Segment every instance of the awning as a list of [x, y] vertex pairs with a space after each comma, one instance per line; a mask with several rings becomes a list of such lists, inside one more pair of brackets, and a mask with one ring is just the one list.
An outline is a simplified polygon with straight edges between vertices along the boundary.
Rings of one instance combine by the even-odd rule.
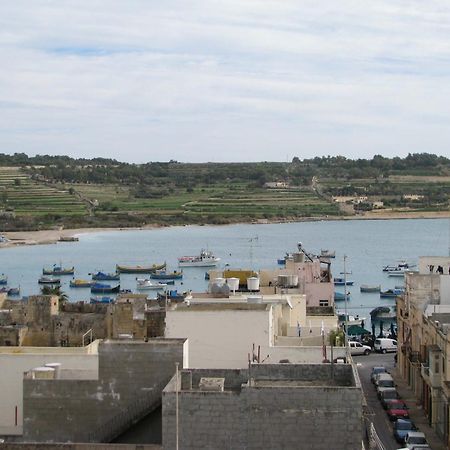
[[371, 332], [358, 325], [351, 325], [349, 326], [348, 327], [347, 334], [353, 336], [361, 336], [367, 334], [371, 334]]

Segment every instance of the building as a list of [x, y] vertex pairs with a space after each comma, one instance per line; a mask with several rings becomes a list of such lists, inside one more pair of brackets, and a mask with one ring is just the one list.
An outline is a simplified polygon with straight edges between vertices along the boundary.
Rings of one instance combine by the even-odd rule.
[[180, 447], [186, 450], [204, 448], [244, 450], [270, 448], [299, 448], [360, 450], [363, 436], [362, 407], [362, 390], [355, 367], [350, 364], [251, 364], [247, 369], [235, 370], [184, 370], [174, 376], [163, 391], [163, 446], [165, 450], [176, 449], [177, 435]]
[[397, 299], [398, 344], [400, 350], [398, 354], [398, 369], [400, 374], [412, 389], [418, 401], [422, 406], [430, 424], [446, 444], [450, 445], [449, 434], [450, 406], [450, 334], [450, 257], [420, 257], [418, 273], [406, 273], [405, 278], [405, 294]]
[[[167, 308], [165, 334], [167, 338], [187, 337], [189, 341], [189, 368], [244, 368], [248, 366], [249, 359], [277, 363], [281, 360], [288, 360], [293, 363], [320, 362], [324, 359], [323, 352], [323, 344], [329, 331], [337, 329], [338, 321], [332, 308], [307, 308], [305, 295], [291, 294], [252, 295], [243, 293], [218, 297], [212, 294], [193, 294], [188, 302], [172, 305]], [[344, 349], [335, 348], [336, 356]]]
[[[186, 339], [152, 339], [147, 341], [127, 340], [110, 340], [96, 341], [85, 348], [35, 349], [22, 348], [18, 354], [11, 346], [0, 354], [6, 369], [1, 375], [10, 392], [3, 392], [1, 405], [2, 437], [8, 439], [14, 434], [14, 441], [36, 442], [109, 442], [139, 420], [161, 405], [162, 391], [172, 376], [178, 364], [181, 368], [188, 363], [188, 352]], [[23, 413], [20, 405], [23, 397]]]

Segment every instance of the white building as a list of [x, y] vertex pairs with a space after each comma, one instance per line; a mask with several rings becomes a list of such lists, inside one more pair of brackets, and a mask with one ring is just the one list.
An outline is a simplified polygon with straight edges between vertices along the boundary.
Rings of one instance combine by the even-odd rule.
[[22, 435], [23, 427], [23, 374], [31, 369], [44, 366], [51, 363], [61, 363], [65, 379], [75, 378], [80, 379], [98, 379], [98, 340], [85, 347], [0, 347], [0, 384], [2, 388], [0, 406], [0, 435]]
[[248, 366], [248, 360], [258, 358], [260, 362], [277, 363], [281, 360], [288, 360], [293, 363], [318, 362], [323, 361], [322, 334], [322, 326], [325, 340], [329, 331], [337, 328], [337, 319], [336, 315], [306, 316], [306, 300], [304, 295], [277, 295], [244, 296], [240, 295], [218, 298], [209, 297], [205, 295], [193, 298], [187, 303], [174, 305], [166, 311], [166, 338], [188, 338], [189, 346], [189, 368], [244, 368]]

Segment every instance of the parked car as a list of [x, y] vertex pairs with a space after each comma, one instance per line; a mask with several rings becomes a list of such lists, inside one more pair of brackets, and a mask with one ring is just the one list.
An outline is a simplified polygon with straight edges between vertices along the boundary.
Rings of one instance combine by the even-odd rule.
[[377, 338], [375, 341], [374, 346], [374, 350], [378, 352], [384, 353], [389, 352], [396, 352], [397, 350], [397, 341], [393, 339], [385, 338]]
[[409, 418], [409, 414], [408, 409], [405, 403], [403, 402], [399, 402], [397, 403], [391, 402], [388, 406], [386, 410], [388, 417], [391, 421], [396, 421], [397, 419], [404, 418]]
[[425, 437], [425, 434], [421, 432], [415, 431], [411, 431], [409, 432], [408, 432], [405, 438], [405, 444], [406, 448], [410, 449], [414, 449], [425, 448], [429, 447]]
[[402, 443], [404, 443], [407, 434], [411, 431], [416, 431], [417, 429], [414, 424], [410, 419], [405, 419], [399, 418], [394, 424], [393, 429], [394, 429], [393, 433], [395, 438], [397, 442]]
[[401, 398], [395, 388], [382, 388], [382, 390], [379, 394], [379, 398], [384, 409], [387, 409], [387, 403], [384, 403], [388, 400], [397, 399]]
[[388, 409], [395, 409], [396, 405], [405, 405], [406, 407], [406, 403], [402, 400], [398, 398], [393, 398], [391, 399], [385, 399], [382, 403], [383, 408], [387, 410]]
[[348, 342], [350, 353], [352, 356], [357, 355], [366, 355], [370, 354], [372, 350], [369, 346], [365, 345], [362, 344], [356, 341], [350, 341]]
[[378, 374], [383, 373], [387, 373], [386, 368], [383, 366], [374, 366], [373, 368], [372, 366], [371, 377], [371, 382], [374, 383], [375, 383], [375, 378]]
[[375, 383], [374, 381], [375, 388], [382, 387], [395, 387], [395, 384], [393, 378], [390, 374], [386, 373], [379, 373], [375, 378]]

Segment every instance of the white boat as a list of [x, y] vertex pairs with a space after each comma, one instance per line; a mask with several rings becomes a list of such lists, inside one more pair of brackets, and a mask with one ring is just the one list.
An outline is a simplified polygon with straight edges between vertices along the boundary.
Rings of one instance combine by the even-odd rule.
[[165, 283], [161, 283], [157, 282], [155, 283], [150, 279], [136, 278], [137, 283], [137, 287], [136, 285], [137, 290], [156, 290], [163, 289], [168, 285]]
[[209, 251], [202, 249], [199, 255], [195, 256], [185, 256], [178, 258], [178, 263], [179, 267], [212, 267], [217, 265], [221, 258], [216, 257]]
[[354, 316], [349, 314], [347, 314], [347, 322], [345, 319], [345, 314], [338, 314], [338, 320], [340, 325], [347, 324], [348, 326], [352, 325], [356, 325], [364, 327], [364, 326], [366, 319], [365, 317], [359, 317], [359, 315]]
[[411, 264], [405, 261], [402, 261], [395, 265], [390, 265], [384, 266], [382, 270], [385, 272], [398, 272], [396, 273], [408, 271], [417, 266], [415, 264]]

